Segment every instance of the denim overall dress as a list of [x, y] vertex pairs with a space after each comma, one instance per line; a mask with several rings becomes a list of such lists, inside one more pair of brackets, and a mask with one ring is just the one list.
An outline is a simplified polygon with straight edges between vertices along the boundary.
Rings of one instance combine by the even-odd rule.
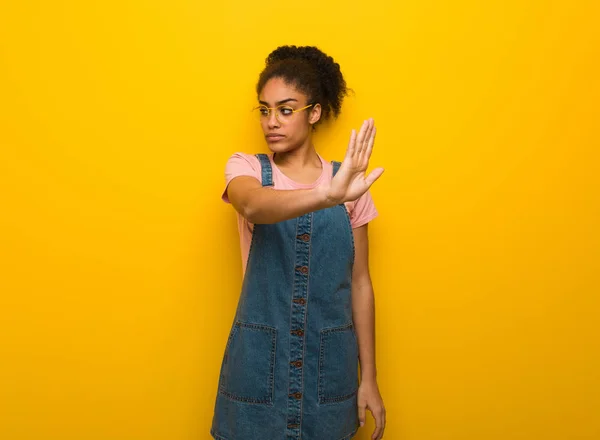
[[[354, 436], [358, 428], [357, 400], [358, 378], [358, 345], [352, 319], [351, 288], [354, 248], [353, 233], [348, 213], [344, 203], [273, 224], [255, 224], [241, 294], [222, 360], [216, 400], [210, 433], [216, 440], [348, 440]], [[272, 169], [267, 155], [257, 153], [262, 169], [262, 186], [273, 186]], [[333, 161], [334, 176], [341, 163]]]

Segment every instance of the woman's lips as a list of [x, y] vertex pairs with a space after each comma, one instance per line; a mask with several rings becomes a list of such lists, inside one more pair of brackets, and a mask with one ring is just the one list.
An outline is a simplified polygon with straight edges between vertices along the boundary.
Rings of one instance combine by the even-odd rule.
[[266, 139], [270, 142], [276, 142], [284, 138], [285, 137], [284, 135], [276, 134], [268, 134], [267, 136], [266, 134]]

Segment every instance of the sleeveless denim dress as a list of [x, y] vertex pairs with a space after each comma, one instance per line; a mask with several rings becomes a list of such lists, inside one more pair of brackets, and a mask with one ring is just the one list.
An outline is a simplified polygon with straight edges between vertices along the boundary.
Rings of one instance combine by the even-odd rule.
[[[222, 360], [210, 435], [217, 440], [348, 440], [354, 436], [359, 426], [357, 408], [358, 370], [358, 345], [352, 319], [351, 292], [352, 271], [355, 255], [352, 229], [349, 216], [344, 203], [274, 224], [255, 224], [241, 294]], [[272, 171], [268, 156], [257, 153], [262, 169], [262, 186], [273, 186]], [[334, 176], [341, 163], [332, 161]]]

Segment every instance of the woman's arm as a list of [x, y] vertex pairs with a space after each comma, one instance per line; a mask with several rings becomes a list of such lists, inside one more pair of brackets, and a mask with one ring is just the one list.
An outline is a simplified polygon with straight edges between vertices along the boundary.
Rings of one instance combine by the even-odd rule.
[[368, 223], [360, 227], [353, 229], [355, 248], [355, 257], [352, 281], [352, 297], [353, 319], [357, 335], [359, 347], [359, 353], [361, 372], [361, 380], [368, 380], [375, 381], [377, 377], [375, 355], [375, 331], [374, 294], [368, 264]]
[[323, 186], [318, 186], [312, 189], [282, 190], [276, 190], [270, 187], [263, 187], [261, 183], [253, 177], [245, 176], [240, 176], [231, 180], [227, 189], [227, 195], [234, 208], [251, 223], [260, 224], [274, 223], [293, 218], [321, 209], [334, 206], [338, 203], [327, 196], [327, 188]]
[[234, 208], [251, 223], [260, 224], [274, 223], [293, 218], [318, 210], [334, 206], [343, 202], [356, 200], [369, 189], [372, 184], [382, 175], [384, 169], [380, 167], [366, 174], [370, 157], [372, 152], [376, 130], [372, 118], [364, 122], [358, 134], [353, 129], [344, 159], [336, 175], [330, 182], [324, 183], [312, 189], [284, 190], [275, 190], [269, 187], [263, 187], [256, 178], [248, 176], [239, 176], [231, 180], [227, 189], [227, 195]]
[[368, 223], [360, 227], [353, 229], [355, 246], [355, 257], [352, 280], [352, 298], [353, 320], [358, 342], [361, 378], [358, 396], [358, 405], [359, 419], [362, 427], [365, 421], [365, 412], [367, 408], [372, 412], [376, 425], [372, 438], [377, 439], [382, 438], [385, 425], [385, 410], [377, 383], [377, 373], [375, 355], [375, 320], [374, 293], [369, 271], [368, 254]]

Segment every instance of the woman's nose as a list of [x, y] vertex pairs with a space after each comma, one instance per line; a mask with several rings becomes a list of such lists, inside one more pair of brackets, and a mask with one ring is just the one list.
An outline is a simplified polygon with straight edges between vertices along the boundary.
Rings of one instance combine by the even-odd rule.
[[276, 116], [276, 112], [277, 111], [273, 110], [269, 113], [268, 120], [268, 126], [271, 128], [278, 127], [280, 123], [279, 122]]

